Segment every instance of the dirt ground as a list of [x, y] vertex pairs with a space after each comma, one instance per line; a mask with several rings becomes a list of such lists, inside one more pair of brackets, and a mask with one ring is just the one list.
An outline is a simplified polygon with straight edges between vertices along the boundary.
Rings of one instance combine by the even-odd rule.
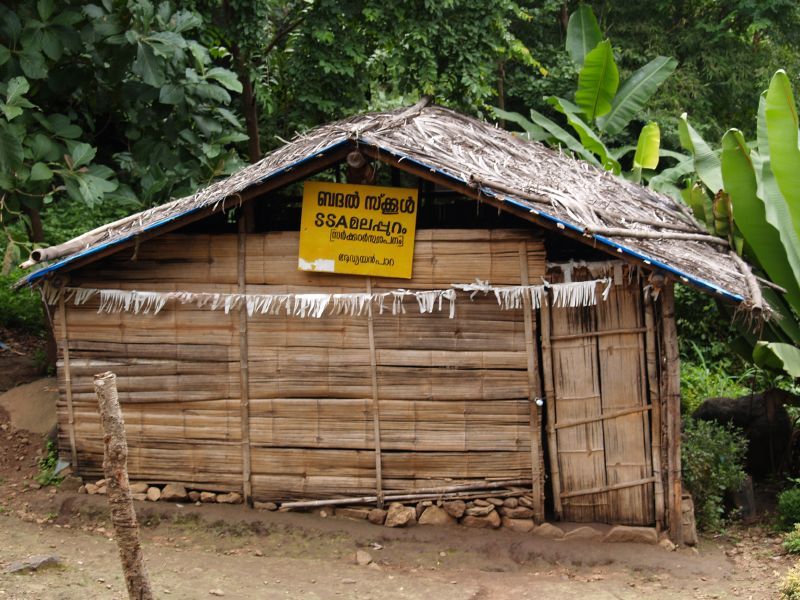
[[[303, 513], [258, 512], [241, 506], [137, 502], [145, 556], [157, 598], [225, 598], [484, 600], [552, 598], [577, 599], [777, 598], [777, 584], [795, 560], [781, 553], [780, 538], [765, 525], [732, 528], [723, 536], [702, 539], [698, 549], [682, 548], [672, 552], [659, 546], [574, 541], [555, 541], [503, 529], [492, 531], [453, 527], [416, 526], [408, 529], [389, 529], [361, 521]], [[74, 480], [57, 488], [40, 487], [34, 480], [43, 445], [42, 436], [11, 426], [8, 413], [0, 407], [0, 599], [125, 599], [126, 595], [105, 497], [77, 494]], [[2, 574], [7, 564], [38, 555], [58, 555], [61, 565], [26, 574]], [[354, 558], [358, 549], [369, 552], [374, 564], [359, 567]]]

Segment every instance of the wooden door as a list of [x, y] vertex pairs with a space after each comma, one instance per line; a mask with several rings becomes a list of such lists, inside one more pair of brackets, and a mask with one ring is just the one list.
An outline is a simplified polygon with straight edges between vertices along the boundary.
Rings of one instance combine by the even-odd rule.
[[[543, 352], [548, 353], [549, 363], [547, 403], [553, 497], [557, 515], [567, 521], [620, 523], [635, 525], [651, 525], [655, 522], [654, 485], [650, 437], [650, 410], [645, 352], [646, 345], [641, 286], [636, 277], [631, 280], [619, 270], [606, 301], [600, 300], [597, 306], [574, 308], [553, 308], [542, 311]], [[591, 278], [591, 274], [576, 272], [575, 280]]]

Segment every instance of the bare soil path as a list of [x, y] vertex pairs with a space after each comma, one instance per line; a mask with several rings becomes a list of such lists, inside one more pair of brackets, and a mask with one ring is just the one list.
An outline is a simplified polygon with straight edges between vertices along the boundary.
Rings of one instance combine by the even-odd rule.
[[[698, 549], [684, 548], [671, 552], [659, 546], [552, 540], [506, 530], [474, 530], [463, 527], [416, 526], [408, 529], [391, 529], [360, 521], [322, 516], [318, 513], [283, 513], [251, 510], [241, 506], [137, 502], [145, 556], [158, 598], [188, 599], [223, 597], [238, 599], [329, 599], [490, 600], [550, 598], [581, 599], [776, 598], [778, 582], [795, 560], [781, 553], [780, 539], [763, 526], [731, 529], [725, 537], [703, 539]], [[79, 495], [69, 486], [40, 489], [34, 480], [43, 437], [12, 427], [7, 413], [0, 408], [0, 599], [126, 599], [126, 593], [104, 496]], [[35, 555], [60, 556], [61, 566], [26, 574], [2, 574], [5, 565]], [[357, 566], [354, 553], [361, 548], [372, 556], [373, 565]]]

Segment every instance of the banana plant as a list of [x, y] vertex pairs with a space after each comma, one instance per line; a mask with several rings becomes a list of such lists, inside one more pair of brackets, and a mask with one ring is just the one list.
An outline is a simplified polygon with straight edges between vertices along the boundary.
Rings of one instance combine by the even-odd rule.
[[660, 156], [669, 155], [681, 161], [689, 160], [686, 156], [667, 153], [660, 149], [660, 132], [656, 122], [647, 123], [641, 131], [636, 145], [609, 149], [602, 137], [620, 134], [642, 111], [649, 100], [678, 65], [674, 58], [659, 56], [638, 70], [620, 86], [620, 80], [611, 42], [603, 36], [594, 13], [588, 5], [581, 5], [570, 17], [567, 30], [566, 49], [579, 71], [574, 101], [554, 96], [545, 98], [546, 102], [565, 117], [567, 124], [576, 135], [541, 113], [531, 108], [529, 119], [521, 114], [494, 108], [496, 118], [517, 124], [523, 131], [525, 137], [560, 147], [593, 164], [619, 175], [623, 172], [619, 159], [630, 151], [635, 151], [632, 170], [624, 175], [639, 183], [645, 175], [649, 177], [658, 164]]
[[692, 156], [693, 170], [687, 175], [682, 195], [698, 219], [706, 224], [710, 232], [732, 238], [736, 251], [747, 259], [764, 276], [784, 290], [781, 294], [764, 287], [764, 296], [777, 315], [763, 326], [759, 340], [751, 332], [743, 332], [755, 363], [765, 368], [782, 371], [795, 378], [800, 377], [800, 224], [800, 151], [798, 147], [798, 115], [788, 76], [781, 69], [773, 76], [768, 89], [760, 98], [756, 141], [748, 143], [740, 130], [730, 128], [723, 137], [720, 150], [712, 149], [690, 124], [685, 114], [681, 117], [680, 130], [681, 143]]

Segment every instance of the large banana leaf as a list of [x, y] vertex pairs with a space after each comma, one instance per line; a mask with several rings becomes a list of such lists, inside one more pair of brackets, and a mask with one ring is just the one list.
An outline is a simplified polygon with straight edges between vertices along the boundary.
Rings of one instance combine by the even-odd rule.
[[775, 370], [782, 370], [794, 378], [800, 377], [800, 349], [789, 344], [762, 341], [757, 343], [753, 352], [753, 357], [756, 364], [760, 367]]
[[569, 18], [567, 29], [566, 48], [573, 62], [579, 67], [583, 66], [586, 55], [602, 41], [602, 34], [595, 16], [590, 6], [581, 4]]
[[575, 101], [589, 120], [593, 120], [609, 112], [619, 84], [619, 73], [613, 57], [613, 50], [609, 40], [602, 41], [586, 55], [584, 63], [579, 73], [578, 86], [575, 96]]
[[602, 167], [598, 159], [575, 138], [560, 126], [544, 115], [533, 109], [530, 110], [531, 120], [538, 126], [542, 128], [549, 133], [552, 138], [560, 145], [567, 148], [579, 156], [598, 167]]
[[524, 137], [530, 140], [543, 141], [551, 137], [544, 129], [527, 119], [519, 113], [506, 111], [493, 106], [492, 110], [496, 118], [514, 123], [520, 126], [525, 133]]
[[771, 166], [779, 188], [787, 202], [794, 229], [800, 236], [800, 150], [798, 146], [798, 116], [789, 78], [782, 69], [774, 74], [767, 91], [765, 116], [769, 145]]
[[787, 290], [787, 298], [792, 305], [800, 306], [800, 287], [787, 258], [787, 254], [781, 243], [775, 243], [779, 238], [779, 232], [767, 221], [765, 204], [757, 195], [757, 186], [756, 173], [750, 158], [750, 151], [741, 132], [732, 128], [723, 136], [721, 161], [723, 182], [727, 193], [731, 196], [734, 219], [748, 246], [754, 254], [758, 262], [771, 280]]
[[589, 125], [585, 123], [581, 117], [581, 109], [573, 103], [565, 99], [553, 96], [547, 98], [548, 103], [561, 113], [565, 115], [569, 124], [578, 135], [581, 143], [584, 147], [598, 156], [604, 168], [616, 174], [621, 173], [621, 168], [619, 163], [611, 154], [609, 150]]
[[694, 128], [688, 122], [687, 114], [683, 113], [679, 121], [679, 136], [681, 145], [694, 156], [695, 169], [701, 180], [714, 195], [723, 188], [720, 161], [717, 155]]
[[639, 136], [633, 164], [635, 169], [655, 169], [658, 165], [659, 160], [660, 138], [660, 130], [657, 122], [648, 122], [642, 129]]
[[671, 74], [677, 66], [677, 60], [670, 57], [658, 56], [637, 71], [623, 83], [618, 92], [614, 95], [610, 111], [598, 119], [597, 123], [600, 130], [612, 135], [619, 133], [626, 127], [631, 120], [642, 112], [645, 105], [660, 86]]
[[[766, 93], [760, 97], [757, 125], [758, 161], [753, 160], [759, 179], [758, 193], [764, 203], [767, 221], [778, 231], [780, 241], [786, 253], [787, 260], [792, 270], [795, 281], [800, 282], [800, 238], [793, 225], [789, 207], [779, 187], [772, 169], [771, 153], [766, 120]], [[786, 300], [789, 300], [792, 307], [800, 314], [800, 305], [794, 302], [795, 298], [791, 297]]]

